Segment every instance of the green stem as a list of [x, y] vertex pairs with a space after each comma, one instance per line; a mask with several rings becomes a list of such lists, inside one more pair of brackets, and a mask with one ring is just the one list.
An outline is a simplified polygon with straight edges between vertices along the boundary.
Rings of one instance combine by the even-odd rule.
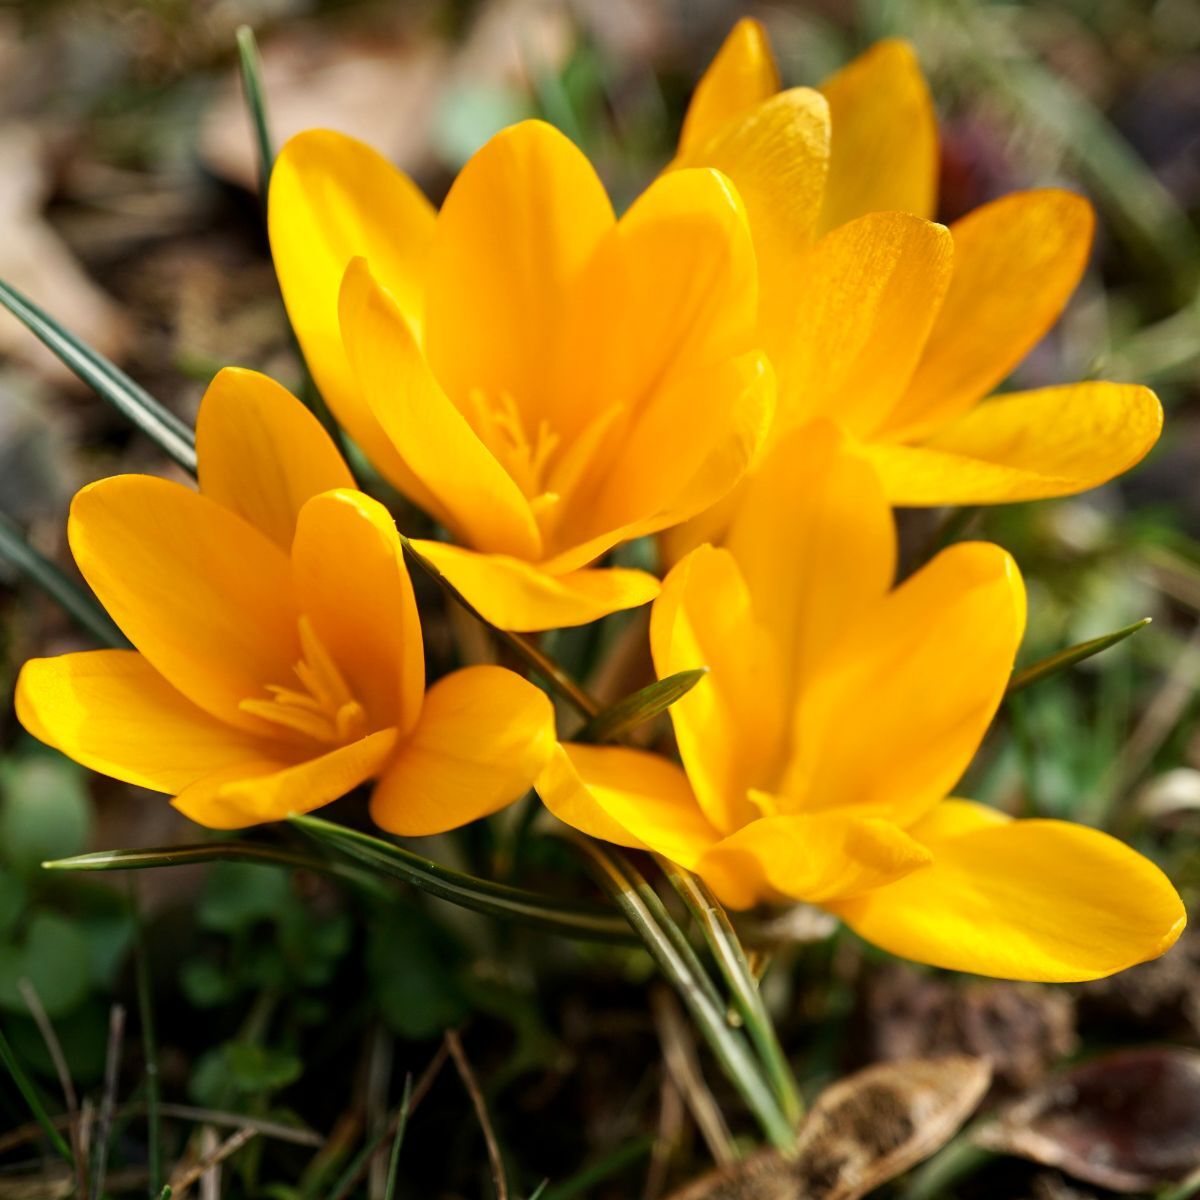
[[599, 881], [620, 907], [664, 976], [676, 989], [728, 1078], [741, 1095], [758, 1120], [766, 1137], [778, 1149], [788, 1153], [795, 1149], [795, 1134], [773, 1093], [762, 1078], [761, 1069], [741, 1035], [727, 1025], [723, 1010], [712, 1003], [707, 990], [677, 951], [677, 942], [665, 932], [644, 899], [644, 894], [629, 877], [607, 849], [589, 839], [573, 836], [574, 843], [592, 860]]
[[795, 1128], [804, 1114], [804, 1103], [797, 1082], [781, 1046], [772, 1020], [768, 1013], [740, 940], [724, 908], [704, 882], [684, 869], [656, 855], [658, 863], [701, 927], [714, 957], [724, 977], [786, 1116]]
[[148, 1193], [150, 1200], [156, 1200], [162, 1188], [161, 1128], [159, 1068], [147, 947], [141, 908], [135, 886], [130, 879], [130, 898], [135, 927], [135, 945], [134, 949], [137, 996], [143, 1048], [147, 1126], [148, 1156]]
[[33, 1115], [55, 1149], [68, 1165], [74, 1166], [74, 1159], [70, 1149], [47, 1112], [35, 1085], [22, 1068], [4, 1034], [0, 1031], [0, 1061], [9, 1073]]
[[275, 156], [266, 113], [265, 94], [262, 81], [261, 59], [253, 29], [247, 25], [241, 25], [235, 32], [243, 92], [253, 125], [258, 151], [259, 181], [259, 192], [262, 205], [266, 208], [269, 182]]

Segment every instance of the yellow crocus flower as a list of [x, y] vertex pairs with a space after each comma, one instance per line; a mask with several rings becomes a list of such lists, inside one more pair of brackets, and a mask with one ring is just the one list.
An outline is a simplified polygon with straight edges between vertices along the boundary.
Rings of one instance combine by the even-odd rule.
[[1186, 920], [1179, 896], [1156, 865], [1101, 831], [1057, 820], [1012, 820], [996, 810], [948, 796], [969, 762], [1002, 699], [1026, 619], [1021, 575], [1006, 551], [985, 543], [956, 543], [892, 589], [897, 547], [886, 494], [871, 468], [828, 421], [783, 436], [746, 487], [723, 548], [697, 547], [670, 571], [651, 613], [651, 647], [658, 676], [704, 666], [710, 673], [670, 709], [683, 766], [635, 749], [569, 744], [560, 748], [536, 786], [547, 805], [562, 820], [601, 839], [658, 852], [702, 877], [726, 905], [740, 910], [760, 902], [808, 901], [840, 917], [864, 938], [900, 956], [948, 968], [1007, 978], [1067, 981], [1100, 977], [1162, 953], [1176, 940]]
[[337, 133], [310, 130], [286, 143], [273, 170], [269, 208], [271, 244], [286, 305], [309, 365], [335, 415], [383, 474], [450, 531], [458, 545], [422, 541], [418, 547], [489, 621], [506, 629], [528, 631], [578, 624], [651, 600], [659, 583], [644, 572], [589, 567], [617, 543], [671, 526], [709, 507], [735, 486], [770, 427], [774, 387], [770, 367], [756, 345], [756, 262], [741, 200], [726, 178], [714, 169], [681, 170], [654, 183], [618, 222], [599, 178], [578, 148], [546, 124], [528, 120], [496, 135], [465, 165], [438, 213], [406, 177], [365, 145]]
[[[825, 415], [851, 433], [880, 473], [893, 505], [1000, 503], [1071, 494], [1104, 483], [1137, 463], [1158, 439], [1163, 415], [1157, 397], [1144, 387], [1107, 382], [1084, 382], [986, 398], [1057, 320], [1086, 267], [1095, 221], [1088, 201], [1058, 188], [1018, 192], [986, 204], [946, 228], [933, 222], [939, 149], [930, 94], [910, 46], [895, 39], [879, 43], [816, 89], [783, 91], [764, 28], [749, 18], [737, 24], [693, 95], [673, 168], [716, 165], [732, 179], [745, 200], [758, 254], [761, 286], [761, 339], [778, 374], [778, 432]], [[785, 177], [763, 132], [786, 97], [794, 120], [804, 120], [808, 138], [792, 138], [794, 160]], [[717, 513], [674, 548], [720, 527]]]
[[548, 698], [528, 681], [500, 667], [476, 666], [453, 672], [426, 689], [422, 634], [394, 520], [380, 504], [358, 491], [335, 448], [315, 418], [281, 386], [254, 372], [227, 368], [216, 377], [203, 398], [196, 427], [200, 491], [161, 478], [124, 474], [83, 487], [72, 503], [68, 531], [72, 553], [86, 581], [136, 649], [91, 651], [29, 661], [17, 679], [16, 714], [30, 733], [93, 770], [174, 797], [175, 807], [204, 826], [233, 829], [312, 810], [375, 778], [372, 818], [390, 832], [414, 835], [445, 831], [495, 811], [525, 793], [553, 746], [553, 710]]

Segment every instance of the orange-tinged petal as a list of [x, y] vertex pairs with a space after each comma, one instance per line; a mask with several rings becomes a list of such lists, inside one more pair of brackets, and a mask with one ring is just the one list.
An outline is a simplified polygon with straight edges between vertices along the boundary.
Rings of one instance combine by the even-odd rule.
[[743, 910], [763, 901], [797, 900], [817, 904], [882, 886], [926, 867], [933, 858], [928, 850], [895, 824], [875, 818], [825, 814], [765, 816], [739, 829], [705, 852], [695, 864], [695, 869], [727, 907]]
[[567, 744], [558, 746], [536, 782], [536, 789], [549, 810], [565, 823], [593, 837], [634, 848], [653, 850], [688, 868], [720, 836], [701, 811], [685, 774], [677, 765], [658, 755], [625, 747]]
[[491, 625], [514, 632], [533, 632], [586, 624], [608, 614], [646, 604], [659, 593], [659, 581], [643, 571], [618, 568], [577, 570], [554, 575], [543, 567], [506, 556], [485, 554], [433, 541], [417, 540], [413, 546], [430, 561]]
[[913, 506], [1003, 503], [1074, 494], [1099, 485], [1135, 466], [1159, 439], [1163, 412], [1155, 394], [1142, 386], [1104, 382], [1088, 382], [997, 396], [973, 409], [918, 446], [905, 446], [877, 443], [863, 448], [882, 478], [892, 504]]
[[[366, 262], [356, 259], [346, 272], [340, 308], [346, 347], [364, 395], [411, 469], [436, 500], [435, 514], [463, 540], [483, 550], [534, 559], [540, 555], [540, 536], [526, 498], [434, 379], [402, 311], [372, 275]], [[462, 326], [460, 345], [469, 344], [478, 330]]]
[[896, 570], [896, 534], [888, 501], [871, 466], [849, 450], [847, 441], [831, 423], [822, 421], [784, 435], [771, 449], [744, 488], [725, 537], [725, 545], [737, 563], [750, 595], [756, 620], [770, 633], [789, 696], [794, 696], [836, 635], [887, 594]]
[[273, 256], [288, 315], [320, 391], [338, 419], [379, 470], [424, 506], [426, 501], [361, 396], [344, 351], [338, 316], [339, 290], [346, 267], [357, 256], [367, 257], [375, 274], [411, 321], [421, 321], [425, 273], [436, 213], [417, 186], [372, 149], [351, 137], [327, 130], [310, 130], [291, 138], [280, 151], [271, 174], [268, 221]]
[[775, 95], [675, 160], [673, 167], [711, 166], [731, 179], [746, 206], [758, 259], [760, 311], [766, 324], [787, 315], [797, 282], [796, 267], [815, 235], [825, 186], [829, 140], [829, 113], [825, 99], [812, 89], [796, 88]]
[[256, 371], [225, 367], [211, 382], [201, 403], [196, 422], [196, 440], [200, 491], [241, 516], [287, 552], [290, 548], [298, 511], [310, 497], [335, 488], [355, 488], [354, 480], [331, 439], [314, 416], [280, 384]]
[[214, 719], [178, 692], [135, 650], [99, 650], [31, 660], [24, 665], [17, 681], [15, 703], [18, 718], [29, 733], [93, 770], [151, 790], [175, 793], [214, 771], [253, 761], [261, 755], [260, 743], [253, 736]]
[[[998, 821], [992, 812], [967, 802], [949, 801], [909, 831], [932, 851], [933, 865], [885, 887], [828, 905], [861, 936], [899, 956], [955, 970], [1001, 978], [1053, 982], [1075, 982], [1103, 977], [1165, 953], [1181, 934], [1187, 917], [1177, 892], [1157, 866], [1122, 843], [1097, 830], [1060, 821], [1040, 820]], [[947, 820], [939, 812], [949, 804], [956, 812]]]
[[513, 672], [492, 665], [460, 669], [437, 682], [427, 693], [419, 722], [399, 750], [371, 797], [372, 820], [390, 832], [405, 836], [432, 834], [456, 828], [502, 809], [530, 789], [555, 746], [553, 705], [542, 691]]
[[663, 388], [629, 429], [613, 453], [606, 477], [590, 495], [584, 492], [576, 509], [565, 514], [560, 539], [569, 531], [579, 539], [547, 560], [557, 570], [588, 563], [615, 544], [664, 529], [703, 511], [724, 497], [748, 471], [768, 438], [774, 412], [775, 378], [768, 359], [757, 351], [687, 374]]
[[1003, 380], [1057, 320], [1085, 269], [1095, 222], [1090, 204], [1082, 197], [1065, 191], [1051, 189], [1014, 193], [982, 206], [950, 226], [954, 244], [954, 272], [944, 304], [907, 390], [884, 426], [891, 440], [911, 441], [936, 430], [966, 410]]
[[766, 30], [760, 22], [752, 18], [742, 18], [734, 26], [694, 90], [683, 124], [679, 146], [680, 153], [684, 154], [702, 144], [734, 118], [744, 115], [777, 92], [780, 86], [779, 74]]
[[904, 393], [951, 279], [953, 252], [951, 234], [944, 227], [904, 213], [880, 211], [842, 225], [816, 243], [797, 269], [790, 320], [781, 330], [776, 345], [768, 345], [779, 378], [779, 425], [799, 424], [818, 416], [829, 416], [860, 437], [875, 430]]
[[746, 585], [730, 553], [703, 545], [687, 555], [665, 578], [662, 593], [652, 608], [650, 636], [655, 669], [659, 679], [683, 670], [706, 667], [710, 672], [670, 709], [683, 764], [704, 814], [721, 833], [729, 833], [759, 814], [747, 795], [750, 788], [768, 786], [778, 768], [785, 729], [783, 665], [769, 636], [757, 622]]
[[213, 829], [234, 829], [285, 818], [291, 814], [310, 812], [337, 799], [381, 772], [396, 743], [396, 730], [384, 729], [314, 758], [293, 765], [265, 755], [252, 762], [217, 771], [189, 786], [173, 802], [174, 806], [193, 821]]
[[946, 796], [972, 758], [1004, 694], [1025, 623], [1025, 591], [1015, 563], [1005, 551], [987, 543], [961, 543], [948, 548], [843, 631], [803, 693], [797, 715], [794, 758], [779, 789], [802, 811], [854, 810], [884, 817], [906, 826]]
[[84, 578], [129, 640], [174, 687], [210, 714], [239, 727], [268, 732], [271, 727], [239, 710], [240, 700], [259, 693], [266, 684], [287, 680], [298, 657], [297, 615], [292, 599], [288, 558], [272, 541], [220, 504], [177, 483], [147, 476], [125, 475], [105, 479], [82, 489], [73, 500], [67, 532], [72, 551]]
[[898, 211], [930, 218], [935, 212], [939, 149], [936, 117], [930, 92], [910, 44], [889, 38], [876, 44], [823, 83], [820, 90], [829, 103], [831, 127], [830, 163], [820, 227], [826, 231], [869, 212]]
[[300, 512], [291, 558], [297, 600], [355, 697], [365, 708], [371, 728], [396, 727], [403, 735], [417, 722], [426, 681], [420, 621], [399, 537], [391, 515], [376, 501], [355, 490], [326, 492], [308, 501]]
[[446, 393], [461, 407], [476, 388], [492, 402], [510, 396], [531, 428], [554, 411], [579, 368], [578, 362], [554, 362], [580, 276], [614, 218], [605, 189], [584, 155], [565, 136], [541, 121], [525, 121], [496, 134], [463, 168], [446, 199], [437, 220], [427, 288], [425, 345], [429, 363]]

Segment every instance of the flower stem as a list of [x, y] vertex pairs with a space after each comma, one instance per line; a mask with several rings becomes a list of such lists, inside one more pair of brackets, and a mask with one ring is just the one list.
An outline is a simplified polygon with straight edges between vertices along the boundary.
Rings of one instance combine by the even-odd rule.
[[714, 957], [724, 977], [785, 1114], [794, 1128], [804, 1114], [804, 1103], [797, 1082], [781, 1046], [773, 1023], [767, 1011], [741, 942], [724, 908], [705, 883], [688, 871], [656, 855], [656, 860], [701, 927]]

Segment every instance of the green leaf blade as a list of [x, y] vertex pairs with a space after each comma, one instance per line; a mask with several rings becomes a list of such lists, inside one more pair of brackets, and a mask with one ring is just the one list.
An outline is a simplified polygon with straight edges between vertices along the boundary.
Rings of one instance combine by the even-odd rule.
[[707, 666], [679, 672], [649, 685], [613, 704], [587, 722], [572, 740], [584, 742], [599, 742], [614, 741], [639, 725], [659, 715], [684, 696], [709, 672]]
[[1006, 694], [1010, 695], [1046, 678], [1069, 668], [1121, 642], [1151, 623], [1152, 618], [1147, 617], [1106, 635], [1080, 643], [1051, 655], [1013, 674], [1008, 685]]

